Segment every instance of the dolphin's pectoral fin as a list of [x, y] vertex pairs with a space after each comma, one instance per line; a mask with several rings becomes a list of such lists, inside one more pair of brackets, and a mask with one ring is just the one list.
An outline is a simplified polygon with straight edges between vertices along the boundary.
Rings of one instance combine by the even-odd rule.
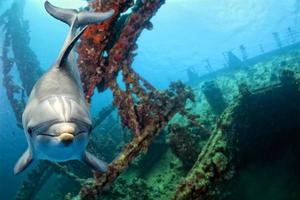
[[27, 149], [19, 159], [14, 168], [14, 174], [16, 175], [23, 171], [24, 170], [30, 165], [33, 160], [32, 153], [30, 149]]
[[85, 151], [82, 156], [82, 159], [81, 160], [88, 166], [94, 170], [98, 172], [103, 172], [101, 173], [107, 172], [108, 168], [106, 163], [105, 162], [98, 159], [93, 155], [86, 151]]

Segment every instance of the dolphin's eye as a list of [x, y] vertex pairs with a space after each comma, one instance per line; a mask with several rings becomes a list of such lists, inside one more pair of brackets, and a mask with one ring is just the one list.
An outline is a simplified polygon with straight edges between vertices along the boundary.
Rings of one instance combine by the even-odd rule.
[[28, 128], [27, 131], [29, 134], [32, 134], [32, 128]]
[[92, 127], [89, 128], [89, 134], [92, 130]]

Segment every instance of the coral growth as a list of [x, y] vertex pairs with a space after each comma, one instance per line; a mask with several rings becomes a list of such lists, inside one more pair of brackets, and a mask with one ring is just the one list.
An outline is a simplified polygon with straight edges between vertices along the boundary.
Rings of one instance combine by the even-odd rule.
[[[96, 86], [101, 91], [109, 87], [113, 87], [116, 77], [120, 70], [123, 70], [124, 81], [127, 85], [131, 84], [136, 87], [140, 84], [136, 83], [141, 77], [134, 73], [131, 67], [132, 62], [135, 55], [134, 51], [137, 49], [136, 41], [144, 28], [149, 28], [150, 19], [164, 2], [161, 0], [138, 1], [134, 4], [133, 0], [103, 1], [96, 0], [91, 3], [91, 8], [97, 11], [105, 11], [111, 9], [115, 9], [115, 15], [110, 20], [98, 25], [93, 25], [88, 28], [83, 35], [82, 40], [78, 48], [79, 57], [78, 61], [81, 71], [81, 77], [84, 84], [84, 89], [89, 100]], [[121, 16], [121, 14], [127, 11], [131, 6], [133, 11], [130, 15], [126, 14]], [[140, 80], [143, 82], [150, 88], [154, 88], [144, 80]]]
[[[157, 92], [154, 87], [135, 72], [131, 67], [137, 46], [136, 42], [142, 30], [149, 26], [149, 21], [163, 3], [161, 0], [137, 1], [133, 7], [133, 1], [124, 1], [93, 1], [90, 6], [97, 11], [105, 11], [111, 8], [115, 10], [115, 15], [109, 20], [101, 24], [90, 26], [83, 35], [82, 40], [78, 48], [79, 57], [78, 61], [81, 73], [81, 77], [84, 84], [84, 88], [88, 101], [92, 95], [95, 87], [102, 91], [108, 88], [112, 90], [114, 97], [114, 105], [119, 109], [119, 113], [124, 127], [130, 128], [135, 135], [140, 135], [141, 131], [149, 122], [149, 117], [146, 117], [152, 109], [149, 104]], [[116, 80], [118, 73], [122, 73], [124, 82], [126, 86], [126, 91], [121, 90]], [[132, 7], [133, 12], [129, 15], [120, 15]], [[141, 101], [134, 102], [133, 94]]]

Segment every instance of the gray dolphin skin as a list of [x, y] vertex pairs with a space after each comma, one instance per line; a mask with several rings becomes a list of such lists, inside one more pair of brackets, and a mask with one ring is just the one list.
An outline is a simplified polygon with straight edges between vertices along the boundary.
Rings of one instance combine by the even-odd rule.
[[[33, 160], [47, 160], [55, 162], [60, 162], [72, 160], [79, 160], [83, 162], [92, 169], [99, 172], [107, 172], [107, 164], [86, 151], [85, 151], [92, 125], [89, 109], [84, 96], [78, 68], [76, 64], [72, 50], [76, 42], [80, 37], [88, 24], [99, 23], [109, 18], [114, 14], [113, 10], [104, 13], [90, 12], [85, 11], [81, 12], [71, 9], [64, 9], [56, 7], [45, 1], [45, 7], [46, 11], [55, 18], [68, 24], [70, 29], [63, 46], [56, 61], [52, 66], [37, 82], [32, 90], [22, 117], [22, 121], [24, 130], [28, 144], [28, 148], [19, 159], [14, 168], [14, 173], [18, 174], [28, 167]], [[83, 25], [85, 27], [78, 31]]]

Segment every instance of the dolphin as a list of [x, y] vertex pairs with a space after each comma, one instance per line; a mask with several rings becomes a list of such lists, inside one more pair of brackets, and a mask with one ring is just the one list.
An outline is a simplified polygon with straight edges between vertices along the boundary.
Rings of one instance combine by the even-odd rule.
[[73, 9], [65, 9], [56, 7], [46, 1], [44, 5], [47, 12], [55, 18], [69, 25], [70, 29], [57, 59], [52, 66], [35, 84], [28, 99], [25, 109], [22, 116], [22, 122], [28, 145], [27, 149], [19, 159], [14, 168], [14, 173], [17, 174], [23, 171], [31, 164], [33, 160], [47, 160], [55, 162], [62, 162], [72, 160], [80, 160], [93, 170], [100, 172], [107, 172], [107, 164], [85, 150], [88, 143], [88, 138], [91, 131], [92, 123], [89, 109], [84, 95], [78, 67], [75, 63], [75, 57], [72, 50], [76, 42], [80, 37], [86, 28], [88, 24], [99, 23], [109, 18], [114, 14], [113, 10], [101, 13], [99, 12], [78, 11]]

